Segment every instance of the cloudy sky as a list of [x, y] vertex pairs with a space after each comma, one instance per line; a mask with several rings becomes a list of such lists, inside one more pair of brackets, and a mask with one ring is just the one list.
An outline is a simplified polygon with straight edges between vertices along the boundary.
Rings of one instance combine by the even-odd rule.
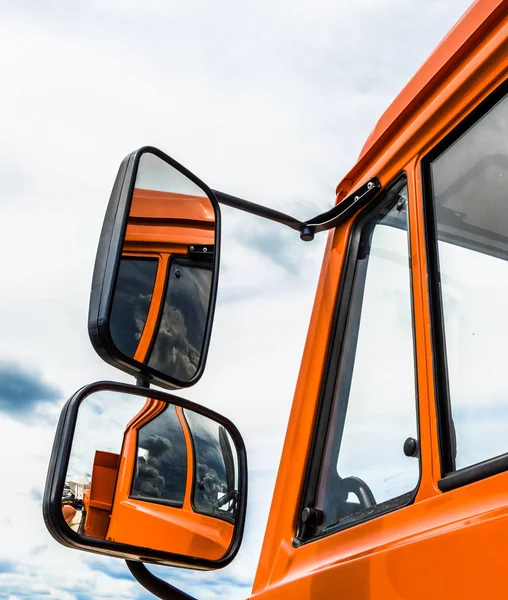
[[[61, 548], [46, 532], [41, 515], [41, 498], [56, 421], [63, 402], [81, 385], [99, 379], [131, 380], [100, 360], [91, 347], [86, 328], [89, 291], [97, 241], [110, 190], [122, 157], [145, 144], [159, 146], [213, 187], [307, 218], [333, 205], [335, 186], [352, 164], [378, 117], [469, 4], [469, 0], [241, 1], [109, 0], [27, 0], [17, 3], [0, 0], [0, 71], [2, 78], [0, 144], [2, 291], [0, 308], [0, 597], [73, 599], [151, 598], [130, 576], [123, 562]], [[223, 212], [223, 255], [218, 303], [207, 371], [197, 386], [181, 395], [220, 411], [235, 422], [244, 436], [249, 454], [251, 490], [245, 543], [236, 560], [223, 571], [209, 574], [157, 568], [157, 574], [201, 599], [246, 598], [251, 588], [316, 285], [325, 236], [305, 245], [294, 232], [226, 208]]]

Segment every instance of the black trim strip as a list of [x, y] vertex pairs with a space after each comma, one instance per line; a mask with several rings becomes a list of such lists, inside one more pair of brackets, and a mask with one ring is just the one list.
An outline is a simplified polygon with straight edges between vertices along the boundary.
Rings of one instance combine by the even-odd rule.
[[501, 473], [508, 470], [508, 453], [500, 456], [483, 461], [474, 465], [457, 470], [443, 477], [438, 483], [438, 487], [443, 493], [484, 479]]
[[431, 319], [431, 336], [434, 370], [434, 385], [436, 400], [437, 425], [439, 440], [439, 450], [442, 476], [455, 470], [455, 449], [453, 441], [451, 406], [449, 395], [448, 375], [442, 301], [441, 284], [437, 243], [437, 233], [432, 196], [432, 189], [430, 164], [422, 162], [423, 200], [424, 230], [427, 252], [427, 260], [429, 299], [429, 307]]

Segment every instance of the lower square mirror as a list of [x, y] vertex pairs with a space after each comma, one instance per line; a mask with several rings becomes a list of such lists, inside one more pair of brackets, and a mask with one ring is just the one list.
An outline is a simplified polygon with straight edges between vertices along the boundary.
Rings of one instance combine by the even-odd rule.
[[101, 383], [84, 388], [70, 399], [62, 412], [49, 472], [44, 501], [45, 521], [51, 533], [64, 544], [94, 551], [102, 550], [127, 558], [134, 556], [148, 560], [213, 568], [228, 563], [237, 551], [243, 528], [246, 498], [246, 463], [243, 442], [234, 425], [216, 413], [172, 395], [126, 385]]

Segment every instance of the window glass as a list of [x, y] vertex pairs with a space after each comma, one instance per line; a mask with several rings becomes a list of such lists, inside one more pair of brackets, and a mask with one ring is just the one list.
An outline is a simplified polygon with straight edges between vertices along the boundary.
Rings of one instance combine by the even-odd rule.
[[214, 421], [195, 412], [184, 410], [185, 417], [189, 425], [195, 454], [195, 473], [192, 500], [193, 508], [197, 512], [223, 518], [234, 521], [237, 511], [238, 489], [238, 458], [234, 444], [229, 434], [224, 427]]
[[173, 405], [168, 405], [165, 410], [138, 430], [137, 463], [132, 486], [131, 497], [135, 497], [181, 504], [184, 498], [187, 472], [187, 455], [183, 430]]
[[148, 366], [163, 373], [171, 373], [173, 377], [183, 381], [188, 381], [194, 376], [199, 365], [208, 315], [212, 272], [212, 265], [193, 265], [184, 259], [173, 259], [168, 270], [168, 278], [162, 312], [148, 362]]
[[335, 525], [362, 519], [384, 508], [388, 501], [398, 498], [407, 501], [406, 496], [416, 488], [419, 478], [419, 458], [405, 456], [404, 445], [408, 438], [417, 439], [417, 418], [413, 340], [412, 307], [407, 228], [407, 188], [400, 185], [389, 192], [390, 201], [374, 221], [365, 226], [361, 233], [341, 358], [318, 492], [316, 507], [324, 512], [320, 533]]
[[508, 452], [508, 379], [506, 375], [506, 343], [508, 335], [508, 98], [505, 97], [430, 164], [438, 245], [438, 252], [450, 404], [456, 440], [456, 469]]
[[113, 299], [110, 321], [110, 330], [113, 341], [118, 349], [125, 355], [132, 358], [135, 353], [145, 325], [151, 301], [158, 265], [158, 259], [138, 258], [127, 258], [121, 258], [115, 291]]

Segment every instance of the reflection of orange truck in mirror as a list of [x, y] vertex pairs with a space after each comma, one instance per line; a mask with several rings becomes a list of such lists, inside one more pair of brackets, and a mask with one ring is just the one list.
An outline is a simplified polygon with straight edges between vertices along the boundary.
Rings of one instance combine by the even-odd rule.
[[[216, 493], [198, 470], [199, 439], [192, 431], [189, 414], [184, 414], [184, 409], [148, 398], [143, 408], [127, 425], [120, 455], [96, 450], [90, 487], [85, 492], [83, 501], [84, 509], [81, 527], [85, 536], [165, 551], [170, 539], [173, 552], [213, 560], [221, 559], [226, 553], [232, 541], [234, 526], [234, 511], [226, 511]], [[211, 501], [206, 506], [202, 503], [204, 493]], [[222, 496], [227, 500], [228, 491], [224, 486]]]
[[[164, 355], [164, 327], [169, 328], [169, 310], [178, 310], [187, 330], [184, 341], [186, 360], [179, 366], [182, 380], [191, 379], [199, 361], [203, 327], [197, 325], [201, 320], [205, 321], [209, 298], [214, 246], [215, 217], [213, 208], [207, 197], [135, 188], [130, 210], [111, 317], [111, 333], [116, 346], [126, 355], [166, 373], [168, 357]], [[173, 317], [172, 329], [179, 327]], [[132, 292], [135, 287], [137, 296]]]

